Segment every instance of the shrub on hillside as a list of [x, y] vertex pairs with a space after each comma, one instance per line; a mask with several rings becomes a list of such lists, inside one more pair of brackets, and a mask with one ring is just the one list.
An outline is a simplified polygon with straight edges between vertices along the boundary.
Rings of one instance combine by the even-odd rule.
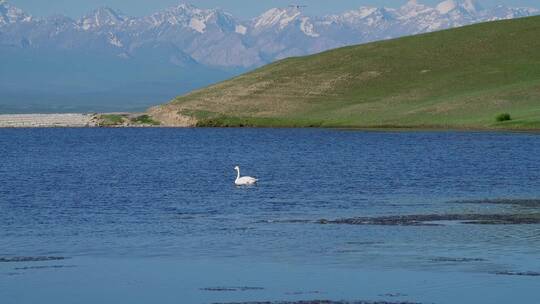
[[496, 121], [499, 122], [510, 121], [511, 119], [511, 115], [508, 113], [501, 113], [496, 116]]
[[152, 125], [159, 125], [160, 123], [154, 120], [148, 115], [142, 115], [131, 119], [132, 122], [137, 124]]

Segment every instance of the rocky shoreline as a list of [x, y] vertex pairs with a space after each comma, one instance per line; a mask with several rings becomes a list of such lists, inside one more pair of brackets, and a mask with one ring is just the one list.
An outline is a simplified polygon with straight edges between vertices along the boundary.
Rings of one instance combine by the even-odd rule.
[[104, 127], [151, 127], [160, 125], [160, 123], [152, 119], [149, 115], [138, 113], [94, 113], [90, 114], [80, 113], [60, 113], [56, 114], [0, 114], [0, 128], [81, 128]]
[[51, 127], [97, 127], [97, 114], [80, 114], [70, 113], [68, 114], [0, 114], [0, 128], [28, 128]]

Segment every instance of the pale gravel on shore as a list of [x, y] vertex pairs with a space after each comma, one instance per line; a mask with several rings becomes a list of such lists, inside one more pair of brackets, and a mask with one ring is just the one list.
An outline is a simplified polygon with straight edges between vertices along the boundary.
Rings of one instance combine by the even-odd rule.
[[89, 114], [0, 114], [0, 128], [16, 128], [39, 127], [96, 127], [96, 122], [95, 115]]

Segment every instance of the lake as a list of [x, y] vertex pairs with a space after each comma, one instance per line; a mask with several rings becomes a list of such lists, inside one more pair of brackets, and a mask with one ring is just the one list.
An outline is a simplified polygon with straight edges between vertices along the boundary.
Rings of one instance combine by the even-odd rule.
[[[49, 303], [224, 303], [258, 301], [338, 300], [431, 303], [529, 303], [539, 302], [540, 270], [540, 223], [489, 222], [492, 215], [526, 216], [540, 213], [540, 134], [520, 133], [442, 132], [376, 132], [310, 129], [155, 129], [0, 129], [0, 302], [4, 304]], [[234, 187], [234, 166], [239, 165], [243, 175], [257, 176], [261, 181], [254, 187]], [[331, 221], [357, 217], [368, 219], [389, 219], [385, 224], [344, 224]], [[398, 222], [404, 215], [443, 215], [434, 221]], [[472, 223], [446, 218], [447, 214], [473, 216]]]

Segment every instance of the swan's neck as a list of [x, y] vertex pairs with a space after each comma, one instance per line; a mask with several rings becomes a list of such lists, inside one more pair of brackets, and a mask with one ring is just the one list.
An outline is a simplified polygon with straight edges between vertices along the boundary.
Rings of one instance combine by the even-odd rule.
[[237, 179], [236, 177], [237, 180], [240, 179], [240, 171], [241, 170], [237, 169]]

